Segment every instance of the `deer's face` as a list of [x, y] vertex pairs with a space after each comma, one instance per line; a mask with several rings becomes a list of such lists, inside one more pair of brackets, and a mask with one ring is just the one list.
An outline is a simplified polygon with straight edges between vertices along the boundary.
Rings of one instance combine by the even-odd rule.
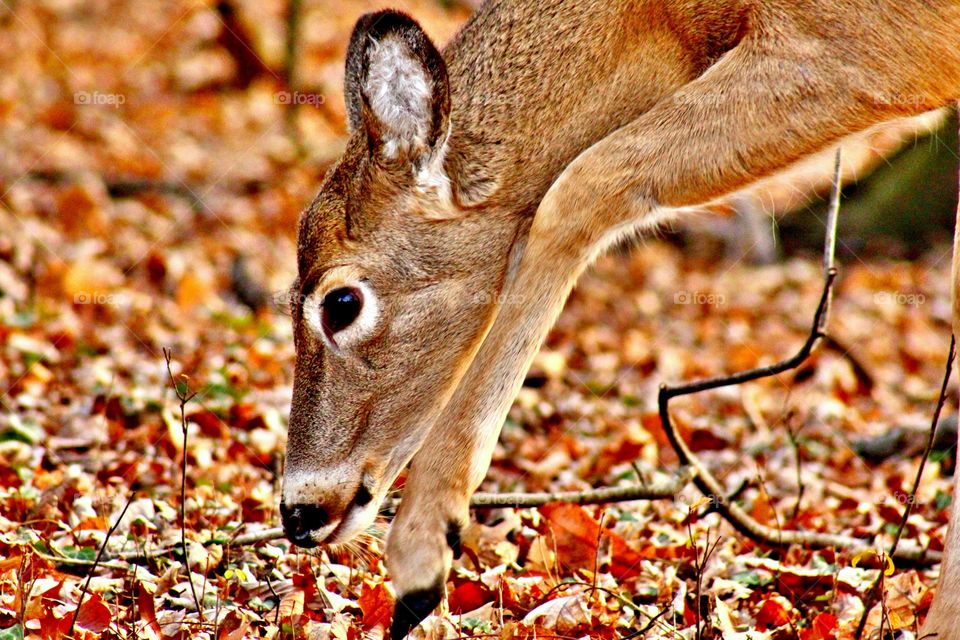
[[449, 129], [449, 97], [443, 60], [413, 21], [391, 12], [363, 17], [355, 30], [348, 55], [346, 89], [352, 132], [345, 154], [328, 175], [316, 200], [301, 218], [298, 243], [298, 279], [294, 286], [292, 309], [297, 356], [281, 512], [288, 537], [300, 546], [346, 541], [371, 523], [390, 485], [417, 450], [472, 359], [491, 322], [518, 227], [514, 218], [466, 210], [455, 202], [456, 179], [444, 169]]

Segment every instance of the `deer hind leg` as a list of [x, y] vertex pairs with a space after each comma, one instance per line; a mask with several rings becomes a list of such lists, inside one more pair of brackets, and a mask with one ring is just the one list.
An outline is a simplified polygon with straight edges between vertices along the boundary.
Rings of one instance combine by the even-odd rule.
[[863, 99], [862, 91], [849, 89], [857, 60], [839, 60], [802, 44], [778, 43], [777, 57], [766, 55], [762, 42], [748, 37], [703, 75], [646, 113], [582, 153], [555, 182], [538, 208], [519, 264], [510, 271], [501, 306], [488, 335], [420, 452], [413, 459], [402, 504], [388, 536], [387, 561], [399, 598], [392, 635], [398, 638], [432, 610], [442, 597], [458, 527], [467, 522], [469, 497], [485, 476], [500, 429], [530, 363], [560, 311], [577, 277], [599, 251], [619, 234], [655, 220], [658, 212], [699, 205], [780, 169], [850, 133], [895, 115], [888, 106]]

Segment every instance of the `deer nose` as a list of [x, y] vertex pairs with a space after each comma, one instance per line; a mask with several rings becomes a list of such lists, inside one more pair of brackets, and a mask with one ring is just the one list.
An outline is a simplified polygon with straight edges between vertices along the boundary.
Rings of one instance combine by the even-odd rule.
[[317, 541], [312, 537], [313, 532], [326, 526], [330, 521], [329, 513], [324, 507], [312, 504], [288, 505], [282, 502], [280, 506], [281, 519], [286, 536], [297, 546], [305, 548], [311, 548], [317, 546]]

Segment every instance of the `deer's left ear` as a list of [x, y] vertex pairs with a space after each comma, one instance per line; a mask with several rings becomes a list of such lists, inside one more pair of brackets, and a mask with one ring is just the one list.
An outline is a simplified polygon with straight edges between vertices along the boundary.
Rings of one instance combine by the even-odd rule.
[[362, 16], [354, 29], [348, 49], [345, 88], [351, 130], [365, 129], [374, 150], [388, 160], [406, 159], [416, 165], [427, 159], [443, 142], [447, 134], [450, 108], [450, 93], [446, 68], [442, 56], [417, 23], [407, 15], [392, 11], [383, 11]]

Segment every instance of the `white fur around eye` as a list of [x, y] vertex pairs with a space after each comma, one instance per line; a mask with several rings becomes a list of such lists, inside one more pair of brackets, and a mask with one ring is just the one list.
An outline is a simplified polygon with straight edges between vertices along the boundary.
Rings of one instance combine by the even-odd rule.
[[[303, 313], [304, 319], [312, 331], [321, 337], [330, 349], [337, 353], [349, 348], [369, 336], [375, 327], [379, 316], [379, 307], [376, 295], [368, 283], [364, 281], [340, 283], [334, 286], [317, 290], [305, 299]], [[323, 329], [322, 320], [322, 301], [329, 292], [345, 287], [355, 288], [360, 291], [362, 296], [362, 305], [358, 317], [347, 327], [330, 337]]]

